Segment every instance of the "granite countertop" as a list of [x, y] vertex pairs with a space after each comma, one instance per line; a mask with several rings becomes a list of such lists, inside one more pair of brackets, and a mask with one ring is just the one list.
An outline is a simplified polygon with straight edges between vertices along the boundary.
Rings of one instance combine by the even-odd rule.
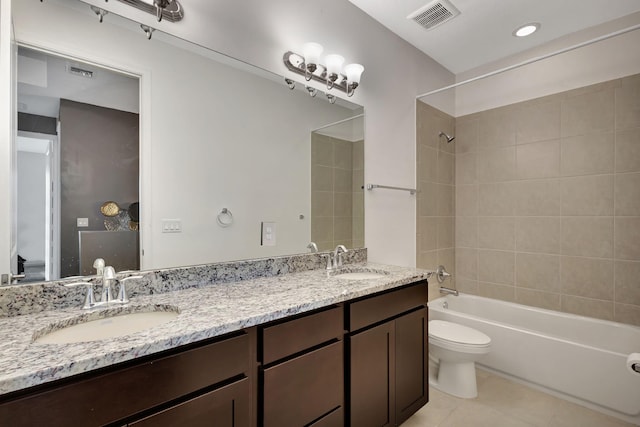
[[201, 340], [222, 335], [267, 322], [426, 279], [429, 271], [369, 263], [346, 265], [342, 270], [351, 271], [364, 267], [386, 273], [383, 277], [364, 280], [346, 280], [329, 275], [325, 269], [306, 271], [180, 290], [152, 295], [134, 296], [126, 307], [114, 310], [143, 311], [151, 307], [177, 307], [180, 313], [175, 319], [151, 329], [122, 337], [72, 344], [42, 344], [33, 342], [34, 336], [39, 334], [53, 323], [64, 322], [86, 313], [80, 307], [47, 311], [0, 319], [3, 341], [0, 353], [0, 395], [115, 364]]

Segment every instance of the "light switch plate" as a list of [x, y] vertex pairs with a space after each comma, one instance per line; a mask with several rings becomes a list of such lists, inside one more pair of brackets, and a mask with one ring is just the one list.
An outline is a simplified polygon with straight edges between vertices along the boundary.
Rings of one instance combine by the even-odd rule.
[[162, 233], [181, 233], [182, 229], [181, 219], [162, 219]]
[[261, 222], [261, 246], [276, 246], [276, 222]]
[[77, 218], [77, 227], [88, 227], [89, 225], [89, 223], [88, 218]]

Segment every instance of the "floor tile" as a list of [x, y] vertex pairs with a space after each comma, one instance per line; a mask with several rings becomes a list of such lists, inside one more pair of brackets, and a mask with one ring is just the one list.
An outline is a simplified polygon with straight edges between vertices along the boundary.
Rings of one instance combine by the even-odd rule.
[[632, 426], [632, 424], [626, 423], [616, 418], [600, 413], [570, 402], [560, 400], [560, 404], [558, 406], [558, 410], [554, 414], [548, 427], [572, 427], [576, 426], [585, 427], [623, 427]]
[[547, 394], [497, 376], [491, 376], [482, 383], [479, 387], [479, 394], [476, 400], [477, 402], [510, 416], [514, 417], [538, 427], [547, 427], [558, 404], [558, 399]]
[[527, 423], [518, 419], [509, 416], [487, 406], [479, 404], [470, 400], [463, 403], [454, 410], [438, 427], [460, 427], [464, 426], [483, 427], [532, 427], [532, 424]]
[[472, 399], [464, 399], [449, 395], [430, 387], [430, 402], [404, 423], [402, 427], [630, 427], [634, 425], [558, 398], [483, 370], [476, 369], [479, 397]]

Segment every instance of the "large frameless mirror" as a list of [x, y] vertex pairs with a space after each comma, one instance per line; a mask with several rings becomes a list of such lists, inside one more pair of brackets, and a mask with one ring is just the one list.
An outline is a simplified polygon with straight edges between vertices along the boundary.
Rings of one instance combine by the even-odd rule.
[[[313, 238], [323, 250], [337, 243], [362, 247], [364, 219], [362, 185], [364, 131], [362, 107], [344, 100], [331, 104], [321, 92], [312, 98], [304, 86], [289, 90], [282, 77], [157, 31], [148, 41], [138, 24], [109, 13], [100, 24], [87, 4], [53, 0], [46, 2], [17, 2], [13, 9], [16, 38], [19, 45], [18, 78], [18, 157], [17, 184], [19, 217], [17, 235], [18, 264], [31, 281], [94, 273], [93, 260], [99, 256], [119, 269], [152, 269], [307, 252]], [[319, 165], [331, 169], [331, 190], [316, 181], [319, 177], [316, 155], [330, 146], [332, 164]], [[315, 197], [320, 192], [331, 193], [331, 227], [326, 227], [326, 199]], [[265, 224], [275, 224], [275, 240], [267, 245], [262, 234]]]

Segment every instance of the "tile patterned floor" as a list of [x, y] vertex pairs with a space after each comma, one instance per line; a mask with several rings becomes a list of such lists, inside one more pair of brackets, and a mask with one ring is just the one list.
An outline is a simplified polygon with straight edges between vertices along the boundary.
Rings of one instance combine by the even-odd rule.
[[475, 399], [460, 399], [430, 388], [430, 402], [402, 425], [402, 427], [624, 427], [633, 425], [617, 419], [566, 401], [487, 372], [477, 369], [479, 397]]

